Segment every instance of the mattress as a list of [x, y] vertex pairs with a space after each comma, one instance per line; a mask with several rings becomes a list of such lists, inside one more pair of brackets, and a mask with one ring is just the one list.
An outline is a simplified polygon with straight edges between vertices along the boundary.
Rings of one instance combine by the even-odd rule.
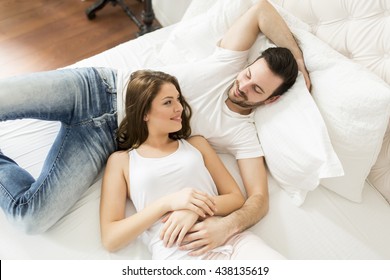
[[[261, 237], [272, 247], [289, 259], [303, 260], [378, 259], [390, 259], [390, 243], [388, 239], [390, 235], [390, 206], [376, 190], [367, 183], [364, 187], [362, 203], [352, 202], [321, 186], [308, 194], [304, 204], [298, 207], [292, 203], [287, 194], [269, 174], [270, 202], [270, 210], [266, 217], [250, 229]], [[44, 234], [33, 236], [26, 235], [11, 226], [6, 220], [4, 214], [0, 212], [0, 259], [93, 259], [108, 260], [149, 259], [150, 255], [146, 248], [138, 238], [125, 248], [115, 253], [108, 252], [101, 246], [99, 223], [99, 206], [101, 175], [96, 181], [63, 218]], [[33, 120], [18, 120], [0, 123], [0, 145], [3, 151], [37, 178], [45, 156], [59, 129], [59, 123]], [[164, 64], [157, 55], [159, 49], [170, 33], [173, 27], [168, 27], [156, 31], [79, 62], [68, 67], [84, 67], [88, 66], [120, 68], [151, 68]], [[224, 162], [242, 187], [235, 161], [230, 155], [221, 155]], [[130, 214], [135, 211], [130, 201], [126, 210]]]

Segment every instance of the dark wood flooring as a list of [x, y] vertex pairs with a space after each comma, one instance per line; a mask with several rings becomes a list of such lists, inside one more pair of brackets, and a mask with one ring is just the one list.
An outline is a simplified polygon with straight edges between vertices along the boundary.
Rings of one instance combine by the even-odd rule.
[[[96, 19], [88, 20], [85, 14], [85, 9], [95, 2], [93, 0], [0, 0], [0, 78], [24, 73], [54, 69], [65, 66], [103, 51], [137, 36], [138, 28], [119, 6], [108, 5], [96, 13]], [[126, 0], [127, 5], [140, 20], [143, 7], [142, 3], [136, 0]]]

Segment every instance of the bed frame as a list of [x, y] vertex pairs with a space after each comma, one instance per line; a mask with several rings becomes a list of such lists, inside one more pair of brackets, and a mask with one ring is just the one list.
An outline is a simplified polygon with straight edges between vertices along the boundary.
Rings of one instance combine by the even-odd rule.
[[142, 23], [126, 4], [123, 0], [98, 0], [85, 11], [86, 15], [89, 20], [93, 20], [96, 16], [96, 12], [102, 9], [110, 2], [113, 6], [119, 5], [123, 10], [137, 26], [140, 30], [137, 35], [140, 36], [144, 34], [152, 31], [156, 29], [153, 25], [153, 23], [155, 16], [153, 11], [152, 0], [136, 0], [144, 3], [144, 7], [142, 13]]

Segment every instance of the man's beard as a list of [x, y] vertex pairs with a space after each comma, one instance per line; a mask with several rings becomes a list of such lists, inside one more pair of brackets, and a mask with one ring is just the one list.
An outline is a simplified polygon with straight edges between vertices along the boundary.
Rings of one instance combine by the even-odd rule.
[[241, 94], [241, 98], [242, 96], [243, 100], [236, 100], [234, 94], [230, 94], [233, 89], [233, 93], [237, 87], [237, 81], [234, 81], [228, 91], [228, 99], [234, 104], [244, 109], [254, 109], [260, 106], [265, 104], [265, 102], [264, 101], [256, 102], [249, 102], [248, 103], [246, 94], [238, 90]]

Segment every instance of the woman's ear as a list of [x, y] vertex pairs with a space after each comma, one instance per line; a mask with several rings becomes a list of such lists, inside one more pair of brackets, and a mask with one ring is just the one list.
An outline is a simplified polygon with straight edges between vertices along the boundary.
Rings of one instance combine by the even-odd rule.
[[144, 121], [147, 122], [149, 120], [148, 115], [145, 115], [144, 117]]

